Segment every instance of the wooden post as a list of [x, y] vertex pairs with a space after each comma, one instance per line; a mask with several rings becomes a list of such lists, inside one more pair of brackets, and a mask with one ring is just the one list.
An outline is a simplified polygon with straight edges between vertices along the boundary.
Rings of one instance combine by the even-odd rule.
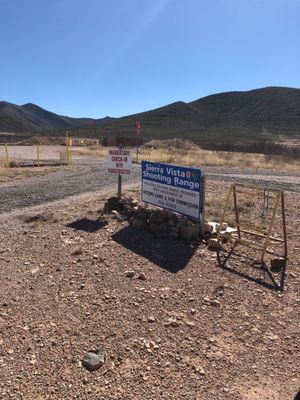
[[282, 211], [281, 209], [282, 215], [283, 230], [284, 244], [284, 257], [287, 258], [287, 238], [286, 225], [285, 210], [284, 193], [282, 190], [281, 195], [281, 205]]
[[118, 177], [118, 200], [120, 200], [122, 195], [122, 176], [119, 172]]
[[68, 131], [66, 131], [66, 160], [68, 166], [69, 164], [69, 140]]
[[[232, 185], [233, 189], [233, 193], [234, 205], [236, 220], [237, 229], [238, 233], [238, 238], [241, 239], [240, 226], [239, 216], [239, 212], [237, 204], [236, 188], [234, 184]], [[222, 229], [222, 222], [220, 225], [220, 229]]]
[[39, 144], [37, 144], [37, 162], [38, 168], [40, 165], [40, 157]]
[[9, 167], [8, 151], [8, 146], [6, 143], [5, 148], [5, 154], [6, 164], [5, 162], [7, 168], [8, 167]]
[[[71, 165], [72, 165], [72, 158], [71, 147], [69, 144], [68, 149], [68, 164]], [[70, 141], [69, 142], [70, 144]]]

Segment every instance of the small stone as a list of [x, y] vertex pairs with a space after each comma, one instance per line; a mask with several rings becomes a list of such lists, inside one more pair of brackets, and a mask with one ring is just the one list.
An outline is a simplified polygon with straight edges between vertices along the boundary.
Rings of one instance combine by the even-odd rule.
[[185, 322], [187, 326], [192, 327], [196, 326], [194, 325], [196, 324], [192, 321], [187, 321]]
[[211, 233], [213, 230], [213, 226], [208, 223], [205, 223], [204, 226], [204, 232], [207, 233]]
[[276, 335], [269, 335], [268, 338], [272, 341], [278, 340], [280, 338]]
[[133, 278], [135, 274], [135, 272], [131, 270], [129, 270], [125, 272], [126, 277], [131, 278]]
[[160, 367], [163, 368], [165, 368], [169, 366], [170, 366], [171, 363], [168, 361], [163, 361], [160, 363]]
[[148, 323], [152, 323], [156, 322], [156, 318], [153, 316], [149, 316], [147, 319]]
[[209, 248], [217, 250], [223, 250], [223, 247], [221, 243], [215, 238], [210, 238], [212, 239], [209, 239], [207, 243], [208, 247]]
[[105, 349], [101, 348], [100, 349], [92, 350], [88, 351], [84, 356], [83, 360], [82, 361], [82, 365], [89, 371], [93, 371], [97, 370], [104, 364], [105, 360], [106, 353]]
[[203, 376], [206, 374], [204, 370], [201, 366], [193, 365], [192, 368], [193, 370]]
[[72, 252], [71, 253], [72, 256], [82, 255], [83, 253], [83, 252], [82, 248], [77, 248], [79, 249], [76, 249]]
[[138, 277], [139, 280], [146, 280], [147, 279], [145, 274], [142, 272], [141, 272]]
[[181, 322], [174, 318], [169, 318], [167, 322], [164, 324], [166, 327], [171, 326], [173, 327], [177, 327], [181, 325]]

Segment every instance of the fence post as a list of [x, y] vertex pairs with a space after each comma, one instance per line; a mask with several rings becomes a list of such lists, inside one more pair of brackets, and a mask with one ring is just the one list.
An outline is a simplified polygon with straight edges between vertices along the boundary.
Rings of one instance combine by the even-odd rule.
[[162, 164], [162, 147], [160, 150], [160, 161]]
[[6, 162], [5, 163], [6, 167], [9, 167], [8, 151], [8, 146], [6, 143], [5, 148], [5, 156]]
[[205, 216], [205, 210], [206, 192], [206, 178], [204, 174], [201, 178], [201, 186], [200, 191], [201, 189], [200, 200], [201, 207], [200, 210], [200, 233], [202, 237], [204, 234]]
[[69, 138], [68, 131], [66, 131], [66, 160], [68, 166], [69, 164]]
[[72, 156], [71, 149], [71, 145], [69, 145], [69, 164], [72, 165]]
[[40, 165], [40, 153], [39, 144], [37, 144], [37, 162], [38, 168]]

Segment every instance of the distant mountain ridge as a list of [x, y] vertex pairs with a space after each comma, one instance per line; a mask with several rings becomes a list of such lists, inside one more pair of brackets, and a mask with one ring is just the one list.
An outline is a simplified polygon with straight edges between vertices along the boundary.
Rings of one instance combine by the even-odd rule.
[[293, 138], [300, 136], [300, 89], [280, 87], [267, 87], [243, 92], [238, 91], [215, 94], [198, 99], [189, 103], [177, 102], [152, 110], [119, 118], [104, 118], [100, 119], [84, 118], [74, 118], [60, 115], [47, 111], [36, 105], [30, 103], [20, 106], [2, 101], [0, 105], [0, 131], [9, 131], [18, 132], [58, 134], [67, 129], [75, 129], [77, 135], [102, 137], [114, 134], [135, 135], [135, 121], [141, 121], [141, 131], [144, 138], [148, 140], [152, 139], [182, 137], [187, 138], [199, 143], [206, 141], [229, 142], [259, 140], [272, 140], [280, 135]]
[[33, 133], [48, 131], [56, 129], [71, 128], [79, 127], [95, 123], [95, 120], [87, 118], [73, 118], [56, 114], [46, 110], [32, 103], [28, 103], [20, 106], [10, 103], [4, 101], [0, 101], [0, 130], [6, 130], [20, 132], [35, 132]]

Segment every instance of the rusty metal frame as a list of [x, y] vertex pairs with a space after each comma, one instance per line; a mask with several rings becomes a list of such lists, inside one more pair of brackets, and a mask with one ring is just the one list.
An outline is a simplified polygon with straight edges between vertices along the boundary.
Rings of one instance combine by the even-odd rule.
[[[276, 189], [268, 188], [264, 188], [243, 184], [232, 184], [229, 189], [219, 226], [217, 232], [217, 240], [220, 241], [222, 234], [222, 228], [228, 208], [230, 200], [233, 196], [235, 219], [235, 225], [237, 229], [237, 237], [231, 236], [234, 241], [234, 248], [237, 244], [241, 244], [253, 249], [261, 251], [260, 261], [265, 265], [265, 257], [266, 253], [275, 255], [287, 259], [287, 245], [286, 222], [285, 216], [284, 193], [283, 191]], [[271, 220], [267, 230], [260, 229], [248, 230], [243, 228], [240, 223], [237, 194], [246, 194], [258, 198], [264, 198], [267, 190], [268, 196], [272, 196], [275, 200], [275, 204], [274, 209], [271, 215]], [[282, 221], [283, 237], [279, 238], [271, 236], [274, 225], [275, 219], [279, 206], [281, 206], [281, 215]], [[270, 250], [269, 246], [272, 241], [283, 244], [284, 254], [278, 254]], [[265, 239], [263, 244], [259, 244], [251, 241], [242, 237], [242, 233], [262, 239]], [[262, 197], [259, 193], [263, 193]]]

